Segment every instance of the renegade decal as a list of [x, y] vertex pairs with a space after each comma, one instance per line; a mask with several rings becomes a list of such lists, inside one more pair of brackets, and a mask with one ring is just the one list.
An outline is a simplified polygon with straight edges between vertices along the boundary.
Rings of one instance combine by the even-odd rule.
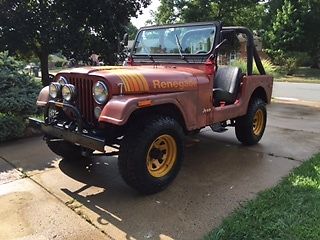
[[111, 71], [121, 79], [124, 85], [124, 91], [127, 92], [147, 92], [149, 91], [149, 87], [147, 82], [145, 78], [142, 74], [137, 72], [133, 72], [132, 70], [120, 69], [115, 70]]
[[197, 86], [197, 82], [193, 80], [177, 81], [167, 81], [153, 80], [153, 88], [158, 89], [175, 88], [180, 89], [189, 88], [193, 88]]

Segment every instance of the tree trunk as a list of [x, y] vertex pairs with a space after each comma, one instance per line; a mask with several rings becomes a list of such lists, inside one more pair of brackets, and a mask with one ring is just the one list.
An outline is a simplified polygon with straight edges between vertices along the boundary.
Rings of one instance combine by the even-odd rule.
[[45, 86], [49, 85], [50, 83], [49, 78], [48, 61], [48, 57], [49, 55], [47, 51], [41, 51], [39, 55], [40, 62], [41, 66], [41, 71], [42, 85]]

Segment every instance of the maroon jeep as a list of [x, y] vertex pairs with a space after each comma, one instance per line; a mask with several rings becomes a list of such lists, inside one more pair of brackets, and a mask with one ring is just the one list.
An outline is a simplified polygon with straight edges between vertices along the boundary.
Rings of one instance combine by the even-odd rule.
[[[31, 119], [32, 123], [44, 132], [46, 142], [51, 150], [66, 159], [79, 159], [93, 154], [118, 155], [118, 165], [120, 173], [126, 183], [140, 192], [147, 194], [158, 192], [166, 187], [176, 176], [181, 166], [184, 156], [184, 135], [197, 133], [203, 128], [209, 125], [214, 132], [223, 132], [228, 127], [235, 127], [236, 136], [239, 141], [246, 145], [256, 144], [261, 138], [265, 129], [267, 117], [266, 104], [270, 103], [273, 83], [273, 78], [266, 74], [255, 47], [252, 33], [245, 27], [222, 27], [219, 22], [183, 24], [161, 26], [145, 27], [139, 31], [127, 62], [127, 66], [86, 67], [62, 71], [56, 75], [52, 83], [41, 90], [36, 104], [45, 109], [45, 122]], [[226, 42], [225, 37], [229, 34], [242, 34], [246, 36], [247, 44], [247, 72], [243, 72], [238, 67], [224, 66], [217, 66], [217, 57], [221, 46]], [[260, 75], [253, 75], [253, 62], [254, 60]], [[108, 146], [118, 150], [111, 153], [106, 150]]]

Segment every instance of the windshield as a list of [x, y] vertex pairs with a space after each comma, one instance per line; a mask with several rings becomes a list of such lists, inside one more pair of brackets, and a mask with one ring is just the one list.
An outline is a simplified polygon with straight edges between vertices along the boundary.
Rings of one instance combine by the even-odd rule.
[[141, 30], [138, 36], [137, 40], [133, 49], [133, 54], [138, 55], [164, 55], [171, 54], [169, 55], [207, 54], [210, 52], [213, 46], [215, 36], [216, 28], [214, 25], [200, 25], [198, 26], [184, 26], [165, 28], [160, 28]]

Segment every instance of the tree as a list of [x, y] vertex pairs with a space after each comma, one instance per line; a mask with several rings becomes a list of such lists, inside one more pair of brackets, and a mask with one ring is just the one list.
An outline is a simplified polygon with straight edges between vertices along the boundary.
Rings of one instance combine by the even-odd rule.
[[86, 59], [93, 52], [99, 53], [107, 64], [115, 62], [116, 54], [118, 47], [118, 39], [122, 36], [131, 16], [136, 16], [137, 12], [150, 3], [150, 0], [140, 0], [136, 1], [130, 0], [115, 1], [109, 0], [105, 1], [101, 0], [64, 1], [58, 0], [5, 0], [0, 2], [0, 49], [7, 50], [11, 53], [18, 53], [23, 55], [34, 53], [40, 60], [41, 64], [42, 82], [44, 86], [48, 84], [48, 55], [61, 49], [66, 57], [72, 57], [76, 59]]
[[138, 31], [138, 28], [134, 26], [130, 21], [129, 24], [127, 26], [127, 31], [129, 40], [134, 40]]
[[281, 54], [283, 55], [285, 59], [293, 52], [306, 52], [311, 58], [313, 63], [313, 67], [319, 67], [320, 55], [320, 31], [318, 31], [320, 19], [320, 0], [271, 0], [268, 4], [268, 13], [269, 19], [266, 23], [270, 22], [269, 26], [265, 35], [265, 44], [270, 50], [270, 52]]
[[187, 2], [184, 0], [160, 0], [160, 5], [156, 11], [153, 11], [154, 21], [155, 24], [170, 24], [175, 23], [180, 21], [181, 10], [183, 6]]
[[216, 20], [221, 21], [226, 25], [235, 25], [240, 24], [244, 25], [249, 26], [256, 23], [256, 21], [249, 17], [255, 13], [257, 16], [257, 13], [263, 14], [264, 12], [263, 5], [258, 5], [259, 0], [245, 0], [241, 1], [237, 0], [220, 0], [216, 1], [212, 0], [161, 0], [161, 3], [155, 15], [155, 22], [158, 24], [163, 24], [179, 22], [187, 22], [210, 21]]
[[269, 44], [270, 48], [274, 50], [282, 50], [286, 52], [289, 51], [296, 51], [300, 50], [303, 39], [303, 24], [300, 19], [301, 19], [301, 15], [298, 10], [296, 5], [292, 4], [290, 0], [284, 0], [283, 6], [278, 10], [274, 21], [273, 22], [271, 30], [267, 33], [267, 37]]
[[304, 22], [304, 36], [305, 40], [303, 46], [303, 48], [306, 48], [311, 58], [312, 62], [312, 67], [316, 68], [320, 68], [320, 33], [319, 29], [320, 17], [320, 1], [318, 0], [312, 0], [308, 1], [306, 13], [303, 18]]

